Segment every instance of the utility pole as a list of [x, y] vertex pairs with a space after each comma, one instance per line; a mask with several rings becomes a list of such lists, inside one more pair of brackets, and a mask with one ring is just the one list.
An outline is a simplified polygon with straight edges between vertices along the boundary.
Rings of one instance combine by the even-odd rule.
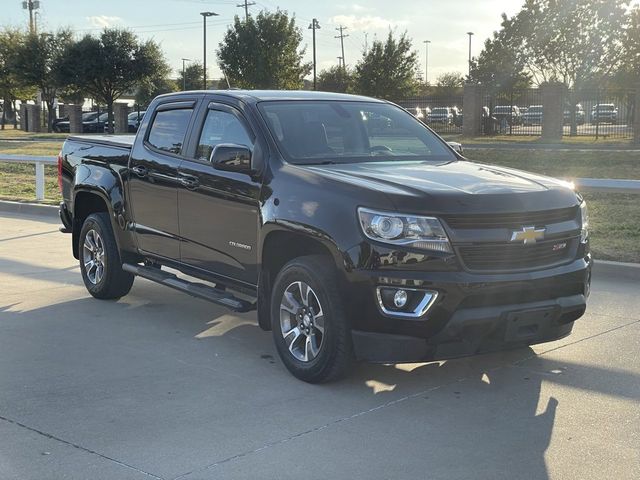
[[255, 5], [255, 2], [249, 2], [248, 0], [244, 0], [244, 3], [236, 5], [236, 7], [240, 8], [244, 8], [245, 12], [245, 23], [248, 19], [248, 7], [251, 6]]
[[468, 62], [468, 78], [470, 81], [471, 66], [471, 62], [472, 58], [471, 54], [472, 36], [475, 34], [472, 32], [466, 32], [469, 37], [469, 43]]
[[426, 47], [425, 66], [425, 85], [429, 86], [428, 85], [428, 55], [429, 45], [431, 42], [430, 40], [426, 40], [422, 42], [424, 43]]
[[206, 61], [207, 57], [207, 52], [206, 48], [207, 44], [206, 35], [206, 29], [207, 25], [206, 21], [208, 17], [214, 16], [218, 16], [218, 14], [214, 12], [206, 11], [208, 12], [202, 12], [199, 14], [203, 16], [203, 89], [206, 90], [207, 88], [207, 65]]
[[313, 44], [313, 89], [315, 90], [317, 89], [316, 70], [316, 29], [320, 29], [319, 21], [315, 18], [313, 18], [311, 23], [308, 28], [312, 30]]
[[29, 11], [29, 25], [30, 33], [33, 34], [37, 33], [36, 28], [34, 16], [34, 11], [40, 8], [40, 0], [28, 0], [22, 2], [23, 9]]
[[343, 69], [347, 70], [346, 69], [346, 66], [344, 50], [344, 38], [349, 36], [348, 34], [344, 34], [343, 31], [348, 29], [346, 28], [348, 27], [343, 27], [341, 24], [336, 30], [340, 32], [340, 35], [333, 37], [337, 39], [339, 38], [341, 42], [342, 59], [342, 63]]
[[187, 58], [182, 58], [182, 63], [183, 69], [182, 67], [183, 79], [183, 91], [187, 90], [186, 89], [186, 78], [185, 73], [186, 69], [185, 68], [185, 62], [190, 61], [192, 60]]

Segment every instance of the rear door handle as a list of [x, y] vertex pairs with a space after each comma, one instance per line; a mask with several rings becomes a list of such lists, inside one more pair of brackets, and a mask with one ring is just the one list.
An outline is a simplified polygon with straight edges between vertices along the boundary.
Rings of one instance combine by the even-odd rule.
[[181, 175], [179, 179], [180, 182], [185, 188], [190, 189], [196, 189], [199, 185], [199, 181], [197, 177], [189, 175]]
[[147, 176], [148, 172], [148, 170], [146, 167], [140, 166], [136, 166], [131, 169], [137, 176], [142, 178], [143, 177]]

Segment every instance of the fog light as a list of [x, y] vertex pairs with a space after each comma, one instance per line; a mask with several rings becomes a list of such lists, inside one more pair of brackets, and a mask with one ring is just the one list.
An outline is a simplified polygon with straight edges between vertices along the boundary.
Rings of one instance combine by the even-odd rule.
[[394, 298], [394, 304], [397, 308], [401, 308], [405, 306], [407, 302], [408, 298], [407, 292], [404, 290], [399, 290], [395, 293]]
[[438, 292], [433, 290], [426, 290], [415, 288], [400, 288], [389, 286], [377, 286], [376, 293], [379, 308], [384, 315], [391, 317], [409, 319], [422, 319], [435, 302], [438, 297]]

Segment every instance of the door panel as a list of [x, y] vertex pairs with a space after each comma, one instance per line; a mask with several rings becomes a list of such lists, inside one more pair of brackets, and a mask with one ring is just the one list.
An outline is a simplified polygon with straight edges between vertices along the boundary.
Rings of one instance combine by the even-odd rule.
[[143, 251], [175, 260], [179, 259], [178, 194], [179, 179], [178, 170], [182, 160], [179, 156], [193, 110], [188, 108], [157, 111], [143, 145], [137, 145], [133, 152], [130, 167], [129, 196], [133, 211], [134, 227], [138, 248]]
[[242, 121], [239, 113], [227, 107], [219, 107], [224, 110], [211, 109], [207, 113], [196, 152], [197, 160], [184, 160], [179, 169], [179, 175], [184, 182], [178, 192], [181, 261], [192, 266], [252, 284], [257, 284], [257, 236], [258, 232], [260, 183], [246, 174], [216, 170], [208, 161], [212, 148], [218, 143], [229, 143], [253, 146], [252, 135]]

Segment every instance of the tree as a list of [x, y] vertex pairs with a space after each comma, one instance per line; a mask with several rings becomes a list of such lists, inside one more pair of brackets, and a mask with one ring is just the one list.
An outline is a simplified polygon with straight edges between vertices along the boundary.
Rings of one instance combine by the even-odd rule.
[[460, 93], [460, 89], [464, 86], [464, 78], [462, 74], [458, 72], [446, 72], [440, 75], [439, 75], [436, 81], [436, 86], [439, 87], [439, 92], [442, 96], [447, 97], [451, 97], [459, 93]]
[[147, 80], [156, 77], [164, 78], [169, 69], [158, 44], [153, 41], [140, 42], [135, 34], [127, 30], [113, 29], [106, 29], [97, 37], [87, 35], [67, 49], [61, 63], [61, 69], [70, 84], [85, 92], [99, 102], [107, 105], [109, 130], [113, 134], [113, 103], [125, 93], [134, 91]]
[[140, 83], [135, 95], [135, 100], [138, 105], [148, 106], [155, 97], [163, 94], [175, 92], [180, 90], [176, 81], [171, 79], [166, 75], [156, 77], [150, 77]]
[[18, 46], [15, 58], [15, 68], [19, 74], [20, 81], [24, 87], [37, 87], [41, 94], [43, 102], [47, 105], [48, 117], [47, 121], [48, 133], [52, 131], [55, 114], [55, 99], [60, 89], [65, 85], [66, 81], [60, 70], [60, 61], [65, 51], [72, 41], [72, 33], [67, 30], [61, 30], [54, 34], [49, 33], [35, 34], [24, 36]]
[[193, 62], [186, 66], [184, 72], [184, 76], [182, 70], [179, 71], [178, 78], [176, 82], [180, 90], [197, 90], [202, 88], [203, 82], [203, 65], [198, 62]]
[[536, 83], [559, 81], [570, 87], [578, 88], [591, 79], [604, 77], [612, 72], [620, 63], [623, 51], [622, 41], [628, 13], [628, 0], [527, 0], [519, 13], [510, 19], [503, 15], [502, 29], [495, 34], [488, 47], [495, 50], [495, 54], [488, 57], [495, 59], [502, 54], [503, 65], [513, 59], [516, 66], [531, 74]]
[[417, 52], [413, 50], [412, 44], [405, 31], [398, 39], [390, 30], [386, 41], [375, 40], [370, 48], [362, 54], [362, 57], [355, 68], [355, 89], [357, 93], [385, 99], [397, 99], [415, 94], [418, 86], [415, 77], [418, 59]]
[[480, 84], [486, 87], [489, 93], [507, 92], [519, 89], [528, 88], [531, 83], [531, 74], [526, 72], [526, 60], [519, 54], [519, 50], [521, 40], [514, 25], [514, 20], [502, 14], [502, 30], [493, 33], [493, 37], [486, 40], [482, 51], [478, 57], [472, 61], [470, 81]]
[[232, 87], [247, 88], [282, 89], [295, 89], [303, 87], [303, 79], [311, 70], [311, 64], [302, 62], [305, 51], [300, 45], [303, 39], [302, 32], [295, 24], [295, 18], [290, 18], [286, 12], [278, 10], [274, 12], [261, 11], [256, 17], [250, 16], [245, 20], [235, 17], [233, 26], [229, 27], [217, 51], [218, 65], [226, 75]]
[[317, 79], [317, 89], [321, 91], [344, 93], [351, 91], [353, 80], [353, 72], [348, 69], [345, 69], [340, 66], [334, 66], [319, 72]]
[[0, 32], [0, 97], [3, 101], [2, 117], [0, 121], [2, 130], [5, 128], [5, 123], [13, 118], [14, 124], [18, 123], [14, 110], [15, 102], [17, 99], [26, 100], [35, 96], [36, 92], [35, 88], [31, 86], [24, 86], [22, 82], [16, 63], [16, 58], [19, 46], [24, 42], [25, 33], [17, 29], [7, 29]]

